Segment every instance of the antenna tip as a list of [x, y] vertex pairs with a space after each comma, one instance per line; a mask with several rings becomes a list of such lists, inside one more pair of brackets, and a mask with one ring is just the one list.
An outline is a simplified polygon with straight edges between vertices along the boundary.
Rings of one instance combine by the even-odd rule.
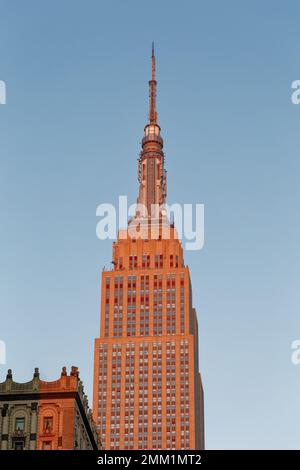
[[154, 41], [152, 41], [152, 57], [154, 57]]

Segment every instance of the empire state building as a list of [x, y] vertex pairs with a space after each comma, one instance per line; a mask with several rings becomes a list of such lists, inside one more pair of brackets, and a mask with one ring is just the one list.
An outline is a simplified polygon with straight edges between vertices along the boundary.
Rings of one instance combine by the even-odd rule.
[[[192, 291], [189, 269], [184, 263], [183, 250], [174, 225], [169, 222], [163, 208], [153, 215], [152, 206], [162, 207], [166, 201], [166, 176], [163, 143], [156, 108], [156, 87], [154, 47], [152, 49], [152, 75], [149, 84], [149, 120], [144, 129], [138, 166], [139, 191], [136, 219], [141, 221], [141, 231], [145, 236], [131, 236], [130, 231], [130, 221], [127, 229], [119, 231], [117, 240], [113, 245], [113, 270], [102, 272], [101, 300], [100, 337], [95, 339], [93, 413], [104, 449], [204, 449], [204, 421], [203, 392], [199, 367], [197, 315], [192, 302]], [[169, 232], [168, 238], [161, 235], [166, 227]], [[151, 232], [149, 225], [155, 227]]]

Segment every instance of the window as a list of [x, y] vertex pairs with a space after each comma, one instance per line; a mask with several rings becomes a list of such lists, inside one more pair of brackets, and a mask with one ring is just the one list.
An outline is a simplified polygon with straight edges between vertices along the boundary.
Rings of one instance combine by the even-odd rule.
[[17, 419], [16, 417], [15, 426], [15, 430], [19, 432], [21, 432], [25, 430], [25, 418], [23, 417], [18, 417]]
[[156, 255], [155, 256], [155, 268], [162, 268], [163, 266], [163, 256], [162, 254], [158, 254]]
[[145, 254], [143, 255], [142, 256], [142, 268], [149, 268], [150, 266], [150, 255]]
[[129, 269], [136, 269], [137, 267], [137, 256], [135, 256], [131, 255], [130, 257], [129, 255]]
[[14, 444], [14, 450], [23, 450], [24, 448], [24, 442], [22, 441], [15, 441]]
[[45, 450], [50, 450], [52, 449], [52, 445], [51, 441], [44, 441], [42, 444], [42, 449]]
[[43, 428], [44, 432], [49, 433], [51, 433], [53, 430], [53, 417], [45, 417], [43, 421]]

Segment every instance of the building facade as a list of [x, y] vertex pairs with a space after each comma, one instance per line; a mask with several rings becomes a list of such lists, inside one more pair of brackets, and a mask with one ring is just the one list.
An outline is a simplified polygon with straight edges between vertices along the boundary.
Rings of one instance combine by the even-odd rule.
[[166, 172], [164, 166], [163, 140], [157, 117], [156, 104], [155, 55], [152, 49], [152, 76], [149, 83], [150, 91], [149, 122], [145, 127], [138, 167], [139, 191], [137, 210], [135, 216], [129, 222], [127, 230], [119, 230], [118, 239], [113, 245], [113, 269], [102, 273], [101, 302], [101, 326], [100, 337], [95, 340], [94, 367], [94, 389], [93, 410], [103, 447], [109, 449], [204, 449], [204, 426], [203, 393], [198, 361], [198, 330], [196, 313], [192, 303], [192, 291], [188, 266], [184, 264], [183, 251], [174, 226], [168, 220], [164, 207], [166, 199]]
[[49, 382], [40, 380], [38, 369], [36, 367], [32, 381], [25, 383], [18, 383], [13, 380], [11, 369], [9, 370], [5, 381], [0, 384], [0, 450], [75, 450], [98, 449], [98, 435], [84, 391], [82, 383], [79, 379], [77, 367], [72, 368], [69, 376], [65, 368], [62, 369], [61, 376], [57, 381]]

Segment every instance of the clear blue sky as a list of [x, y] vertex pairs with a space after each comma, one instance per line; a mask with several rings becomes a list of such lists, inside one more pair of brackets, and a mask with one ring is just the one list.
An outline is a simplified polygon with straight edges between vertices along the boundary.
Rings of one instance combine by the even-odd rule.
[[299, 2], [259, 1], [150, 1], [58, 1], [44, 2], [29, 0], [24, 2], [0, 1], [0, 79], [7, 83], [7, 104], [0, 107], [0, 291], [1, 339], [7, 343], [7, 366], [0, 365], [1, 381], [10, 366], [17, 381], [29, 380], [35, 366], [39, 366], [44, 379], [53, 380], [58, 377], [62, 366], [78, 365], [91, 402], [94, 337], [99, 335], [100, 270], [111, 261], [111, 242], [96, 239], [96, 206], [102, 202], [116, 202], [119, 194], [127, 194], [133, 203], [137, 195], [136, 162], [147, 113], [151, 42], [156, 41], [159, 119], [165, 141], [169, 202], [205, 203], [205, 246], [202, 251], [185, 253], [191, 272], [195, 305], [199, 316], [201, 367], [205, 392], [206, 448], [300, 448], [300, 366], [292, 365], [290, 343], [300, 337], [300, 241], [299, 138], [300, 106], [291, 105], [291, 82], [300, 78]]

